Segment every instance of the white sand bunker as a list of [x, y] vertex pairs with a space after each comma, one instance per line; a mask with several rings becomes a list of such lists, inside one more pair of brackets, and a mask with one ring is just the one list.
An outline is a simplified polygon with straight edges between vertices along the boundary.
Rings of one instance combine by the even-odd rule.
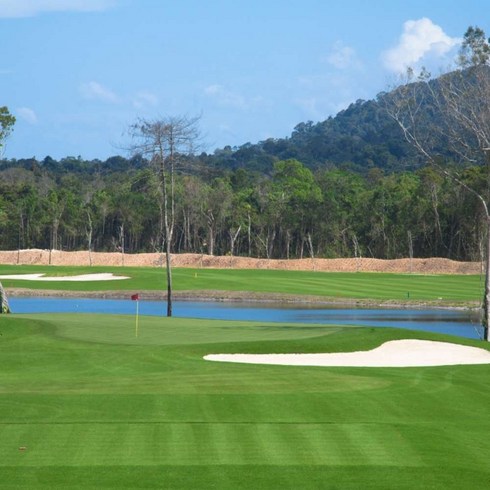
[[484, 349], [443, 342], [410, 339], [389, 341], [372, 350], [343, 353], [301, 354], [213, 354], [204, 356], [204, 360], [226, 362], [299, 366], [375, 367], [412, 367], [458, 365], [479, 364], [490, 364], [490, 352]]
[[118, 280], [129, 279], [129, 277], [123, 276], [115, 276], [111, 273], [100, 273], [71, 276], [48, 276], [46, 277], [44, 273], [38, 273], [36, 274], [28, 274], [6, 275], [0, 275], [0, 279], [13, 279], [18, 280], [41, 281], [71, 281], [75, 282], [86, 281], [99, 281]]

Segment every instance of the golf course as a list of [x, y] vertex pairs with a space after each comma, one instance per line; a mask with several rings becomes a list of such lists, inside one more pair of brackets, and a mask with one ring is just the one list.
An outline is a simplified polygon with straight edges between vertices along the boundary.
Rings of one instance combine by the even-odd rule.
[[[94, 314], [20, 314], [0, 315], [0, 489], [122, 488], [203, 489], [484, 489], [490, 487], [488, 456], [490, 452], [490, 364], [425, 367], [322, 367], [265, 365], [205, 361], [208, 354], [341, 353], [372, 350], [392, 340], [415, 339], [448, 342], [490, 350], [485, 342], [444, 335], [397, 329], [328, 325], [265, 323], [140, 316], [137, 333], [134, 316]], [[240, 292], [387, 302], [437, 302], [450, 305], [476, 304], [480, 300], [481, 282], [478, 276], [295, 272], [287, 271], [174, 269], [175, 292], [209, 291]], [[1, 280], [7, 291], [22, 288], [52, 290], [53, 294], [116, 291], [122, 294], [164, 290], [164, 274], [157, 268], [0, 266], [0, 275], [43, 273], [51, 277], [108, 272], [130, 279], [92, 282]]]

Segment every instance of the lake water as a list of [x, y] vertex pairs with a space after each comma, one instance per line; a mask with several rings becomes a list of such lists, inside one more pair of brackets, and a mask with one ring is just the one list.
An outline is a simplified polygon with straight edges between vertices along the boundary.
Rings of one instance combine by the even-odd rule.
[[[393, 327], [450, 334], [473, 339], [480, 338], [478, 312], [467, 310], [425, 309], [390, 309], [338, 308], [304, 305], [274, 304], [264, 304], [245, 302], [222, 302], [204, 301], [200, 302], [182, 301], [174, 301], [173, 312], [176, 317], [274, 322], [330, 324]], [[137, 302], [128, 300], [97, 299], [89, 298], [26, 298], [9, 298], [10, 307], [15, 313], [68, 312], [120, 314], [135, 314]], [[166, 315], [166, 303], [162, 301], [139, 301], [139, 315], [162, 316]]]

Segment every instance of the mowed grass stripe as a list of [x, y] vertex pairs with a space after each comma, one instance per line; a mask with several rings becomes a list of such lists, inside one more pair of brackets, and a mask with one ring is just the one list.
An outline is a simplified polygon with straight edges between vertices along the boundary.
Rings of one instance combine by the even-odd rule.
[[281, 292], [286, 294], [315, 295], [332, 297], [366, 299], [407, 299], [407, 292], [414, 299], [438, 300], [439, 296], [449, 300], [471, 300], [480, 298], [482, 284], [479, 276], [423, 275], [371, 273], [333, 273], [298, 271], [234, 270], [212, 270], [196, 271], [200, 280], [193, 279], [189, 272], [181, 269], [182, 277], [178, 289], [217, 289], [235, 291], [270, 292]]
[[[225, 465], [248, 464], [295, 465], [390, 465], [418, 466], [423, 463], [395, 427], [389, 425], [337, 424], [208, 424], [148, 424], [126, 423], [122, 424], [94, 424], [89, 426], [77, 424], [32, 424], [21, 426], [13, 425], [1, 427], [0, 466], [42, 466], [55, 465], [78, 466], [112, 466], [169, 464], [174, 465]], [[18, 447], [26, 447], [25, 451], [19, 451]]]
[[487, 475], [485, 470], [457, 468], [457, 476], [443, 467], [434, 468], [395, 466], [341, 466], [287, 465], [283, 466], [262, 464], [254, 465], [197, 465], [189, 466], [160, 464], [150, 468], [144, 465], [135, 466], [69, 467], [58, 466], [40, 467], [25, 467], [20, 475], [17, 467], [4, 467], [2, 475], [4, 482], [1, 489], [18, 490], [27, 488], [56, 489], [76, 488], [91, 489], [138, 488], [195, 489], [197, 484], [202, 488], [217, 488], [241, 490], [272, 489], [294, 489], [357, 490], [361, 489], [376, 490], [385, 489], [412, 490], [416, 488], [461, 490], [460, 483], [463, 482], [473, 489], [488, 489]]
[[[191, 291], [195, 290], [285, 294], [290, 295], [309, 295], [340, 298], [407, 301], [409, 293], [411, 300], [437, 300], [441, 298], [447, 301], [479, 301], [483, 291], [483, 281], [479, 275], [422, 275], [379, 273], [333, 273], [306, 271], [190, 269], [177, 268], [173, 270], [174, 291]], [[73, 275], [102, 272], [112, 272], [117, 275], [128, 275], [131, 279], [116, 281], [59, 282], [28, 281], [7, 279], [2, 280], [3, 286], [37, 289], [47, 289], [67, 291], [103, 291], [114, 290], [124, 292], [145, 291], [165, 291], [165, 270], [156, 268], [114, 267], [78, 267], [14, 266], [0, 265], [0, 274], [43, 273], [50, 275]]]

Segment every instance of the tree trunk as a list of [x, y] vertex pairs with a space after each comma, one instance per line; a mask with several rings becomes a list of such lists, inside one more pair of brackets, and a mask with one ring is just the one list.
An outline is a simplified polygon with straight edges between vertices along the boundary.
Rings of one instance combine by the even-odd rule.
[[124, 234], [124, 224], [120, 226], [119, 233], [119, 239], [121, 254], [121, 265], [124, 266], [124, 255], [125, 251]]
[[487, 229], [487, 248], [486, 253], [485, 276], [485, 289], [483, 305], [483, 326], [484, 330], [483, 337], [485, 341], [490, 341], [490, 320], [489, 316], [490, 302], [490, 277], [489, 279], [490, 271], [490, 217], [488, 216], [486, 217]]
[[6, 314], [10, 313], [10, 310], [6, 293], [0, 281], [0, 313], [2, 314]]
[[86, 235], [88, 244], [89, 265], [92, 266], [92, 254], [91, 256], [92, 248], [92, 241], [93, 229], [93, 225], [90, 213], [87, 209], [87, 214], [88, 226], [86, 231]]
[[286, 259], [289, 260], [290, 258], [290, 249], [291, 239], [291, 235], [289, 230], [286, 230]]
[[235, 244], [241, 230], [241, 224], [236, 231], [232, 229], [229, 230], [230, 244], [230, 252], [231, 256], [234, 256], [235, 246]]
[[361, 256], [359, 244], [356, 234], [354, 234], [353, 237], [354, 253], [356, 261], [356, 272], [360, 272], [361, 266], [361, 261], [362, 257]]
[[162, 168], [162, 186], [163, 194], [164, 216], [164, 231], [166, 263], [167, 294], [167, 317], [172, 317], [172, 283], [171, 260], [171, 246], [173, 230], [173, 226], [170, 222], [173, 220], [173, 216], [169, 216], [167, 186], [166, 176], [164, 171]]
[[409, 251], [409, 271], [411, 275], [413, 271], [413, 240], [412, 236], [411, 231], [409, 231], [407, 232]]
[[[167, 317], [172, 317], [172, 281], [171, 260], [171, 256], [168, 245], [166, 245], [166, 265], [167, 287]], [[166, 243], [168, 244], [168, 240]]]
[[311, 233], [307, 233], [307, 243], [309, 247], [310, 252], [310, 256], [313, 260], [315, 258], [314, 251], [313, 243]]
[[214, 255], [214, 231], [213, 227], [208, 225], [208, 255]]
[[58, 245], [58, 237], [59, 223], [59, 219], [55, 218], [52, 223], [51, 247], [51, 249], [57, 250], [59, 248]]
[[249, 211], [248, 216], [248, 224], [247, 228], [248, 244], [248, 257], [251, 257], [251, 216]]
[[269, 226], [267, 236], [266, 253], [267, 259], [271, 259], [274, 247], [274, 242], [276, 234], [276, 232], [275, 228], [271, 229]]

